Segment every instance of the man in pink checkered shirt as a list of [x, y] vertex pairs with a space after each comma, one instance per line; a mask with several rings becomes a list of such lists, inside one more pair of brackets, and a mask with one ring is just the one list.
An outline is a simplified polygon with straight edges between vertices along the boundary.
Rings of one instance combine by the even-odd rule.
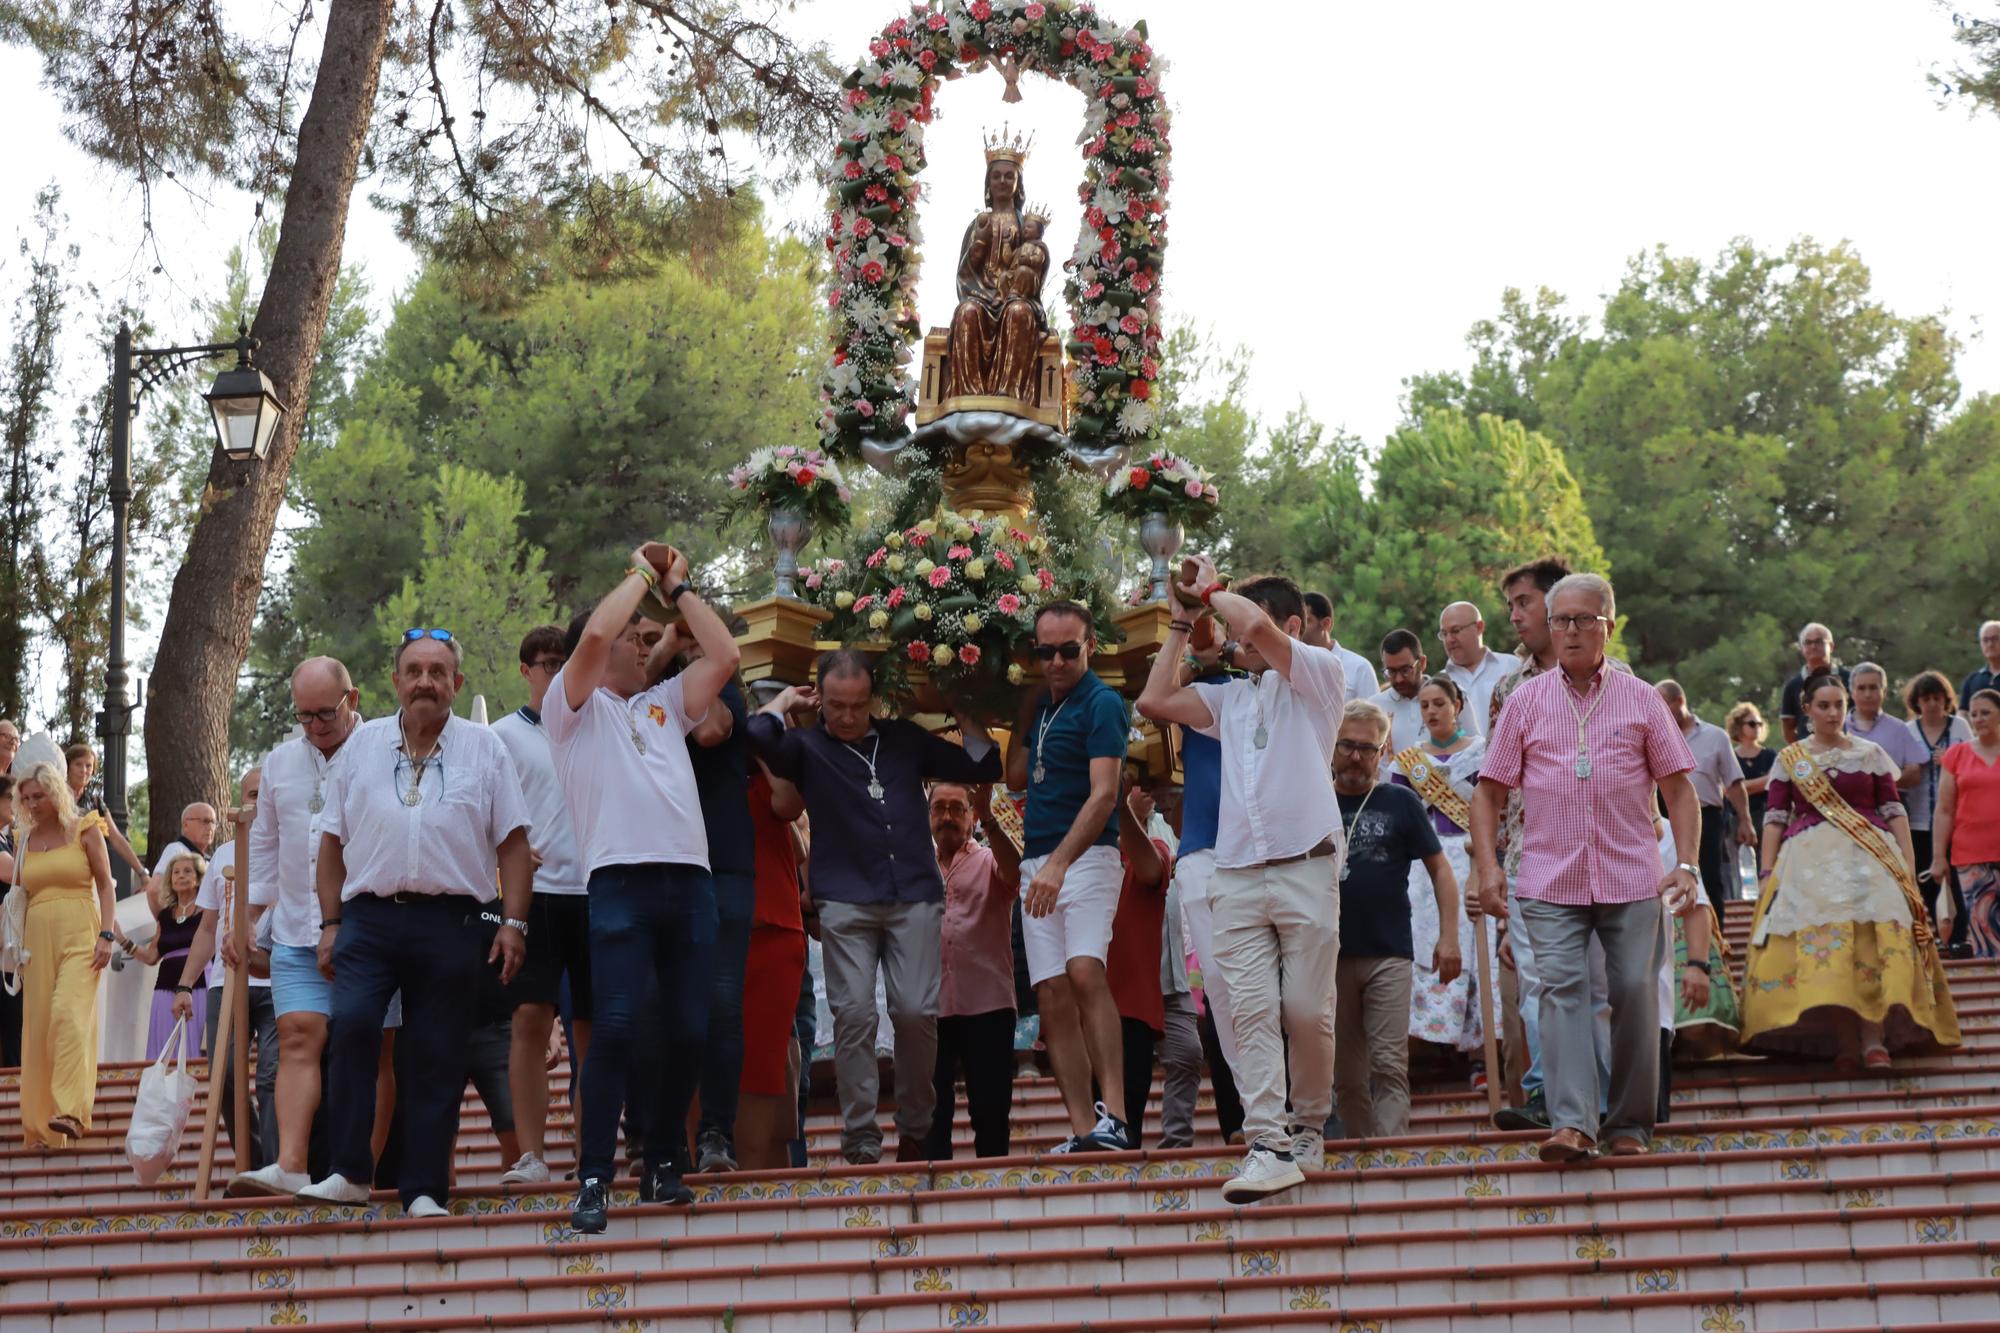
[[[1634, 676], [1609, 668], [1604, 649], [1616, 619], [1611, 584], [1597, 575], [1571, 574], [1548, 590], [1547, 605], [1560, 668], [1523, 683], [1504, 704], [1490, 739], [1473, 810], [1472, 844], [1484, 910], [1505, 917], [1506, 882], [1496, 851], [1498, 826], [1509, 788], [1522, 792], [1521, 916], [1543, 976], [1540, 1027], [1551, 1136], [1540, 1149], [1543, 1161], [1568, 1162], [1588, 1156], [1598, 1148], [1600, 1099], [1590, 996], [1588, 948], [1594, 934], [1604, 953], [1612, 1009], [1610, 1100], [1601, 1128], [1611, 1155], [1642, 1155], [1650, 1146], [1659, 1074], [1657, 978], [1665, 958], [1662, 903], [1678, 914], [1692, 908], [1698, 891], [1699, 804], [1688, 775], [1694, 763], [1687, 741], [1656, 691]], [[1680, 864], [1662, 878], [1651, 818], [1655, 786], [1666, 801]]]

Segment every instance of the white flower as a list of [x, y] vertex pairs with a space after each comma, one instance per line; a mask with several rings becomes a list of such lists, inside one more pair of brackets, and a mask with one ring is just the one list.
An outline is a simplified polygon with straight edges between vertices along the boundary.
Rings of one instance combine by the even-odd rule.
[[1117, 427], [1121, 434], [1138, 436], [1147, 433], [1152, 427], [1156, 414], [1152, 402], [1133, 399], [1128, 399], [1120, 409], [1117, 420]]
[[924, 79], [924, 72], [914, 61], [907, 59], [898, 59], [888, 69], [893, 84], [912, 88], [920, 86]]

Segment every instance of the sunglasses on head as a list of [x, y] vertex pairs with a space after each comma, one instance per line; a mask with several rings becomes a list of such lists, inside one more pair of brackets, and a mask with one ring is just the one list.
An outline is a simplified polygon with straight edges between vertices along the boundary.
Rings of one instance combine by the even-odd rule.
[[1058, 654], [1066, 661], [1076, 661], [1081, 655], [1084, 647], [1080, 642], [1071, 641], [1058, 645], [1037, 643], [1034, 650], [1037, 657], [1044, 662], [1052, 661]]
[[448, 643], [453, 640], [453, 633], [447, 629], [437, 628], [410, 628], [405, 630], [402, 637], [405, 642], [413, 642], [424, 638], [428, 638]]

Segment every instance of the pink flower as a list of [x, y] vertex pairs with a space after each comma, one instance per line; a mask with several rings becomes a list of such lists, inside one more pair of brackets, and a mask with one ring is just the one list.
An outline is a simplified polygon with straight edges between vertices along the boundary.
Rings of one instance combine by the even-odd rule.
[[901, 110], [891, 111], [887, 119], [887, 124], [892, 131], [900, 132], [908, 126], [908, 116]]
[[1134, 139], [1132, 147], [1135, 154], [1143, 156], [1151, 156], [1155, 151], [1155, 144], [1153, 139], [1147, 136], [1140, 136]]
[[1036, 569], [1036, 576], [1043, 591], [1047, 592], [1053, 589], [1055, 582], [1054, 576], [1049, 569], [1044, 567]]
[[1140, 317], [1135, 313], [1127, 313], [1120, 321], [1120, 330], [1129, 335], [1136, 335], [1142, 332], [1144, 324]]
[[995, 549], [993, 556], [996, 563], [1000, 565], [1003, 569], [1012, 572], [1016, 567], [1016, 563], [1012, 556], [1003, 549]]
[[1150, 273], [1135, 273], [1131, 280], [1131, 285], [1134, 291], [1144, 295], [1154, 286], [1154, 279]]
[[1046, 10], [1044, 5], [1037, 0], [1033, 0], [1024, 7], [1023, 14], [1029, 21], [1039, 21], [1045, 16]]
[[824, 580], [822, 574], [816, 570], [805, 577], [805, 585], [808, 589], [817, 590], [823, 585]]
[[869, 43], [869, 49], [872, 57], [879, 59], [888, 55], [891, 48], [889, 42], [876, 38]]
[[882, 564], [887, 556], [887, 547], [879, 547], [866, 557], [864, 563], [867, 568], [875, 568]]
[[937, 566], [932, 569], [927, 577], [929, 584], [933, 589], [942, 588], [952, 577], [950, 569], [945, 566]]
[[[931, 70], [935, 66], [937, 59], [936, 53], [928, 48], [919, 53], [916, 59], [920, 67], [927, 71]], [[919, 121], [928, 121], [930, 117], [927, 110], [920, 110], [917, 114]]]
[[1097, 282], [1087, 286], [1082, 295], [1085, 300], [1095, 300], [1103, 294], [1104, 286], [1102, 282]]
[[1185, 484], [1185, 492], [1189, 498], [1200, 500], [1203, 493], [1203, 484], [1197, 480], [1191, 479]]
[[963, 560], [971, 557], [972, 551], [970, 547], [962, 545], [954, 545], [947, 550], [947, 558], [953, 560]]
[[875, 412], [875, 408], [872, 402], [864, 398], [856, 400], [854, 407], [857, 412], [865, 418], [872, 418]]
[[866, 610], [875, 600], [874, 595], [868, 594], [857, 598], [853, 605], [852, 610], [858, 613]]
[[852, 232], [857, 239], [865, 239], [875, 231], [875, 223], [867, 217], [859, 217], [853, 225]]
[[885, 605], [892, 610], [898, 607], [905, 601], [906, 591], [903, 586], [899, 585], [892, 589], [885, 600]]
[[999, 597], [996, 604], [999, 611], [1003, 614], [1011, 615], [1017, 613], [1020, 609], [1022, 604], [1019, 596], [1013, 593], [1006, 593]]
[[1140, 365], [1141, 375], [1148, 379], [1156, 379], [1158, 375], [1158, 368], [1157, 363], [1152, 357], [1142, 357]]
[[973, 666], [977, 664], [981, 655], [981, 651], [975, 644], [967, 644], [957, 649], [957, 656], [960, 662], [968, 666]]
[[907, 646], [906, 652], [912, 661], [920, 663], [926, 663], [931, 659], [931, 648], [922, 642], [914, 641]]
[[843, 175], [850, 180], [859, 179], [863, 173], [860, 163], [854, 160], [849, 160], [843, 168]]
[[1203, 486], [1203, 496], [1204, 500], [1210, 503], [1214, 503], [1218, 501], [1219, 497], [1219, 492], [1217, 487], [1212, 482]]
[[850, 90], [846, 95], [846, 101], [851, 108], [859, 108], [867, 99], [867, 94], [865, 90], [858, 87]]
[[883, 280], [884, 274], [883, 266], [878, 261], [870, 261], [862, 266], [861, 273], [862, 279], [871, 285], [878, 284]]
[[941, 31], [948, 26], [948, 19], [941, 13], [931, 13], [926, 19], [926, 27], [933, 32]]
[[1142, 98], [1148, 98], [1153, 96], [1156, 90], [1153, 84], [1148, 80], [1141, 78], [1137, 84], [1135, 90], [1136, 95]]
[[904, 536], [907, 543], [913, 547], [921, 547], [928, 543], [929, 537], [919, 528], [913, 526], [905, 531]]
[[903, 162], [899, 155], [893, 154], [886, 154], [884, 161], [884, 167], [891, 172], [900, 172], [903, 168]]
[[825, 569], [830, 573], [839, 573], [845, 569], [845, 561], [838, 558], [829, 558], [825, 563]]
[[1120, 128], [1137, 128], [1140, 123], [1140, 117], [1136, 111], [1127, 111], [1118, 117], [1116, 123]]
[[992, 14], [991, 4], [986, 0], [974, 0], [974, 3], [969, 6], [968, 11], [972, 18], [982, 23], [990, 19]]

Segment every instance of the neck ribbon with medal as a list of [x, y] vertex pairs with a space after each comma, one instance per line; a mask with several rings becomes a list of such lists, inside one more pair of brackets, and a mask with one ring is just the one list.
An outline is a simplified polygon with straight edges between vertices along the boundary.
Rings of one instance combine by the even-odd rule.
[[869, 779], [866, 789], [868, 795], [879, 803], [885, 800], [885, 787], [880, 783], [877, 768], [877, 761], [881, 736], [879, 732], [873, 732], [871, 750], [867, 755], [863, 755], [854, 745], [843, 741], [843, 746], [856, 756], [868, 769]]
[[1580, 780], [1588, 780], [1592, 775], [1593, 767], [1587, 737], [1587, 727], [1606, 695], [1605, 682], [1600, 680], [1596, 695], [1586, 712], [1578, 709], [1574, 694], [1565, 675], [1560, 684], [1563, 696], [1577, 722], [1578, 732], [1578, 746], [1574, 769], [1576, 777]]
[[398, 724], [404, 753], [410, 759], [413, 769], [413, 777], [409, 787], [402, 797], [403, 803], [408, 807], [415, 808], [422, 803], [421, 780], [426, 769], [436, 758], [442, 743], [442, 729], [430, 752], [420, 759], [415, 756], [411, 746], [403, 717], [399, 715]]
[[1039, 721], [1035, 747], [1035, 765], [1031, 775], [1033, 784], [1039, 785], [1046, 780], [1046, 769], [1044, 759], [1045, 742], [1047, 733], [1066, 705], [1070, 696], [1066, 696], [1047, 717]]

